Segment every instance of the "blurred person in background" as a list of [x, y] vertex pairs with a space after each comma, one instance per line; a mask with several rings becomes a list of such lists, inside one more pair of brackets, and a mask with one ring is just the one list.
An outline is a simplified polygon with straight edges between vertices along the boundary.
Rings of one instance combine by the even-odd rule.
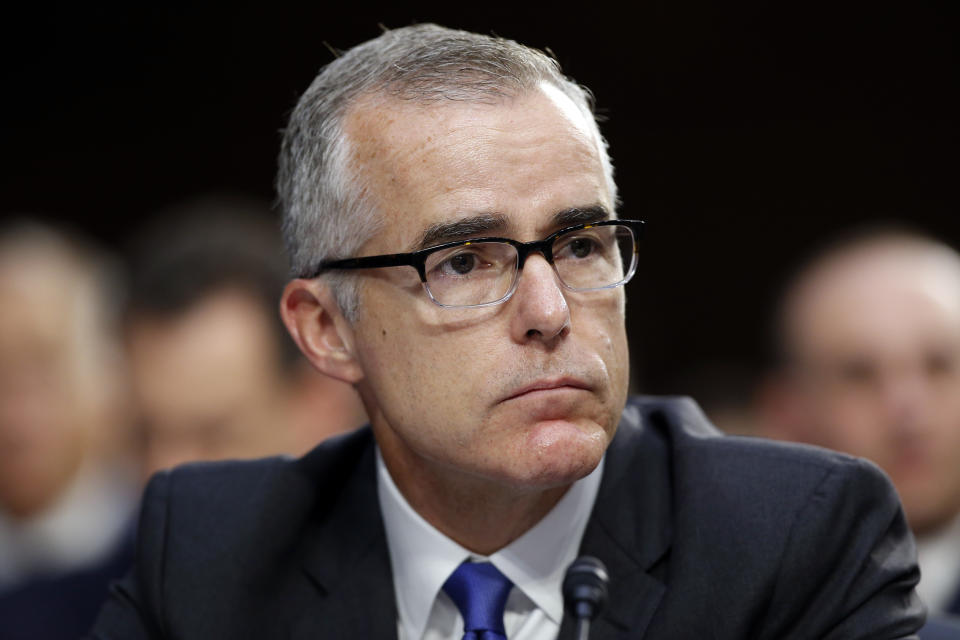
[[303, 454], [326, 436], [362, 425], [366, 421], [358, 396], [350, 385], [317, 373], [300, 354], [281, 323], [276, 309], [288, 273], [279, 232], [265, 205], [235, 197], [213, 195], [162, 213], [144, 232], [133, 250], [130, 298], [125, 323], [132, 384], [144, 450], [146, 474], [189, 461], [257, 457], [280, 453]]
[[833, 246], [806, 265], [785, 292], [777, 323], [778, 369], [765, 386], [760, 408], [762, 434], [824, 446], [874, 460], [889, 474], [899, 492], [909, 523], [917, 538], [922, 577], [917, 590], [932, 612], [960, 614], [960, 255], [946, 245], [921, 235], [892, 230], [876, 230], [851, 236]]
[[74, 638], [87, 629], [107, 591], [109, 581], [124, 574], [132, 560], [132, 527], [139, 488], [124, 436], [129, 432], [121, 352], [116, 330], [118, 278], [113, 263], [100, 252], [75, 237], [26, 220], [0, 229], [0, 639], [27, 638]]

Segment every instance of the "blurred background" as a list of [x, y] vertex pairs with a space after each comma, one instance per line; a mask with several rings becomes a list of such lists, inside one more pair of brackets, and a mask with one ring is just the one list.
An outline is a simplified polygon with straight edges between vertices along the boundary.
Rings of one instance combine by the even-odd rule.
[[[132, 537], [136, 492], [151, 471], [183, 460], [303, 452], [322, 437], [364, 422], [351, 389], [331, 388], [302, 365], [277, 324], [275, 309], [284, 274], [271, 206], [279, 133], [298, 96], [337, 49], [346, 49], [388, 28], [426, 21], [507, 37], [553, 52], [567, 73], [593, 90], [615, 165], [623, 203], [619, 215], [648, 221], [638, 275], [628, 288], [628, 320], [635, 391], [693, 394], [726, 430], [803, 440], [869, 454], [796, 426], [797, 396], [783, 390], [786, 367], [774, 320], [777, 302], [801, 265], [850, 229], [892, 225], [926, 234], [954, 248], [960, 243], [957, 178], [960, 99], [957, 3], [768, 3], [737, 0], [723, 3], [651, 1], [612, 11], [593, 2], [578, 13], [526, 4], [274, 4], [257, 7], [207, 3], [27, 4], [5, 9], [1, 36], [4, 99], [0, 105], [0, 208], [5, 224], [0, 249], [0, 400], [0, 637], [58, 637], [55, 630], [14, 635], [36, 621], [25, 604], [62, 591], [63, 580], [94, 579], [120, 571]], [[955, 524], [937, 563], [960, 567], [960, 477], [930, 529]], [[941, 440], [930, 439], [960, 467], [959, 407], [941, 410]], [[104, 514], [79, 549], [71, 540], [80, 512]], [[946, 575], [937, 595], [945, 603], [957, 579]], [[960, 343], [960, 315], [943, 322]], [[946, 338], [940, 350], [952, 365], [956, 350]], [[960, 398], [959, 386], [938, 383], [948, 396]], [[864, 368], [839, 367], [857, 381]], [[77, 345], [97, 345], [96, 353], [77, 354]], [[64, 307], [65, 291], [79, 299]]]

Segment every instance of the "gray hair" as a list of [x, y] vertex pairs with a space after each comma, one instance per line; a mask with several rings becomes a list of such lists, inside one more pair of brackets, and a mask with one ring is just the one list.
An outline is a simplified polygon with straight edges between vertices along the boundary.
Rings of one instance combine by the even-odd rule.
[[[347, 111], [363, 97], [378, 93], [421, 104], [454, 101], [493, 103], [514, 98], [546, 82], [563, 91], [593, 124], [611, 200], [616, 202], [616, 188], [606, 143], [596, 126], [591, 92], [563, 75], [557, 62], [544, 53], [503, 38], [480, 35], [427, 24], [387, 31], [378, 37], [352, 48], [324, 68], [298, 101], [283, 136], [276, 185], [283, 210], [283, 232], [294, 278], [311, 275], [321, 261], [351, 256], [378, 231], [381, 222], [373, 206], [365, 201], [363, 176], [351, 169], [351, 148], [343, 127]], [[357, 280], [342, 273], [326, 274], [343, 314], [352, 322], [358, 314]]]

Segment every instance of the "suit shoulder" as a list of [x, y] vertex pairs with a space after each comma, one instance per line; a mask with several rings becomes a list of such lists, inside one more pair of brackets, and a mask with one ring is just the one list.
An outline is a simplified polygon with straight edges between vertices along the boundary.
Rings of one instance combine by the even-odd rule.
[[[631, 430], [646, 436], [641, 443], [654, 443], [668, 460], [674, 511], [670, 572], [686, 592], [699, 594], [705, 607], [703, 620], [711, 620], [709, 611], [744, 611], [743, 624], [755, 631], [750, 637], [902, 637], [917, 625], [921, 611], [912, 590], [917, 578], [914, 547], [895, 492], [888, 478], [871, 462], [816, 447], [720, 434], [689, 399], [655, 399], [634, 404], [643, 421]], [[743, 610], [742, 603], [751, 603], [757, 609]], [[764, 633], [755, 623], [762, 618]], [[715, 585], [726, 585], [719, 594]]]
[[692, 399], [685, 397], [648, 397], [632, 398], [626, 409], [637, 414], [637, 422], [660, 433], [661, 437], [668, 442], [675, 462], [681, 464], [681, 470], [698, 475], [706, 474], [713, 481], [739, 482], [744, 478], [773, 474], [778, 477], [815, 482], [832, 473], [871, 484], [888, 485], [887, 477], [875, 464], [867, 460], [816, 446], [778, 441], [763, 438], [724, 434], [714, 427]]
[[658, 440], [669, 457], [676, 504], [681, 508], [715, 510], [727, 522], [756, 522], [760, 529], [776, 521], [782, 524], [810, 502], [831, 501], [840, 504], [866, 503], [892, 512], [899, 509], [899, 500], [887, 476], [873, 462], [818, 447], [759, 438], [725, 435], [712, 426], [697, 405], [688, 398], [647, 398], [633, 399], [626, 409], [636, 413], [636, 433], [645, 432], [643, 442]]
[[373, 442], [368, 429], [360, 429], [343, 435], [328, 439], [300, 458], [289, 456], [276, 456], [258, 459], [192, 462], [157, 474], [156, 480], [167, 485], [167, 491], [172, 497], [229, 503], [238, 500], [248, 504], [262, 493], [280, 489], [288, 492], [295, 485], [313, 486], [316, 479], [329, 481], [353, 468], [361, 452]]
[[240, 547], [245, 540], [264, 540], [277, 539], [272, 530], [281, 523], [292, 526], [310, 517], [338, 494], [338, 489], [355, 469], [363, 452], [372, 446], [372, 439], [366, 428], [326, 441], [301, 458], [281, 456], [260, 459], [192, 463], [155, 474], [144, 493], [140, 524], [141, 538], [148, 539], [151, 533], [163, 531], [166, 536], [165, 547], [182, 539], [209, 540], [210, 534], [217, 534], [217, 545], [235, 542]]
[[[315, 593], [300, 565], [307, 547], [315, 542], [318, 523], [337, 511], [337, 505], [350, 501], [349, 488], [364, 482], [374, 485], [373, 439], [367, 428], [324, 442], [302, 458], [276, 457], [257, 460], [193, 463], [154, 475], [144, 494], [139, 527], [135, 570], [117, 593], [120, 601], [133, 601], [145, 614], [144, 623], [168, 631], [169, 637], [220, 637], [213, 629], [222, 631], [237, 602], [245, 602], [264, 585], [286, 585], [293, 590], [270, 600], [275, 606]], [[241, 624], [231, 635], [248, 635]], [[178, 632], [190, 628], [192, 633]]]

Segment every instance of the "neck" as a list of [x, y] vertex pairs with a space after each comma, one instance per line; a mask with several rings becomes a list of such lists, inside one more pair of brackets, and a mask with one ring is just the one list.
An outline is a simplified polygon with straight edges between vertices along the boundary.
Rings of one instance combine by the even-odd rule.
[[465, 548], [480, 555], [488, 556], [505, 547], [534, 526], [557, 504], [572, 484], [545, 488], [516, 487], [438, 465], [428, 460], [399, 454], [397, 442], [384, 443], [382, 439], [378, 439], [385, 464], [396, 486], [413, 509], [436, 529]]

